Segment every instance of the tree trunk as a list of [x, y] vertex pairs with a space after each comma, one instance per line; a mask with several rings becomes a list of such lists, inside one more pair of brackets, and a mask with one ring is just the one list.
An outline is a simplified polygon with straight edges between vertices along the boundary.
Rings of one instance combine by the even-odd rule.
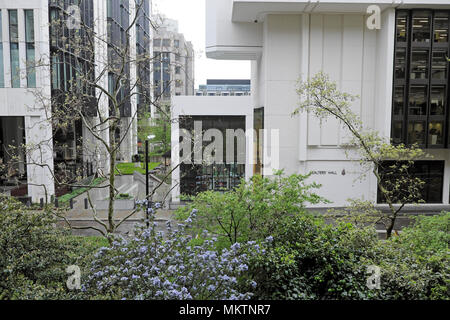
[[108, 218], [108, 226], [109, 228], [108, 233], [112, 233], [115, 231], [115, 227], [113, 219], [114, 214], [115, 190], [115, 165], [116, 161], [115, 138], [115, 124], [113, 124], [110, 129], [109, 136], [110, 134], [110, 147], [111, 149], [109, 154], [110, 160], [110, 165], [109, 188], [109, 195]]

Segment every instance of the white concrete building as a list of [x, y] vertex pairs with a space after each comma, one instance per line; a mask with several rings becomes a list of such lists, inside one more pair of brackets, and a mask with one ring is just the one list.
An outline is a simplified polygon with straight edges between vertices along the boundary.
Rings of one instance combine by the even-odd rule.
[[[370, 175], [359, 181], [361, 170], [358, 162], [349, 160], [342, 146], [349, 139], [337, 120], [331, 119], [322, 123], [312, 116], [304, 113], [297, 117], [290, 117], [299, 102], [296, 92], [297, 80], [305, 80], [322, 70], [337, 82], [339, 90], [361, 96], [352, 106], [361, 116], [365, 126], [376, 130], [384, 136], [393, 138], [394, 142], [417, 143], [435, 158], [430, 162], [417, 162], [416, 172], [427, 182], [425, 189], [425, 202], [434, 205], [449, 205], [450, 188], [450, 147], [449, 66], [444, 57], [450, 52], [449, 27], [450, 2], [446, 0], [378, 0], [315, 0], [276, 1], [262, 0], [208, 0], [206, 4], [206, 53], [209, 58], [229, 60], [252, 60], [252, 82], [251, 109], [263, 109], [263, 125], [266, 130], [279, 130], [279, 140], [276, 147], [270, 139], [264, 139], [262, 163], [267, 164], [272, 153], [279, 152], [279, 167], [289, 174], [314, 172], [310, 180], [323, 184], [320, 194], [329, 199], [334, 207], [345, 206], [348, 198], [362, 198], [377, 202], [377, 186], [375, 178]], [[196, 97], [197, 100], [174, 99], [175, 107], [194, 113], [204, 97]], [[374, 4], [380, 9], [380, 29], [369, 29], [366, 22], [373, 13], [367, 14], [368, 7]], [[179, 196], [174, 192], [174, 200]], [[212, 106], [217, 102], [209, 101]]]
[[[16, 147], [26, 144], [31, 152], [19, 154], [19, 163], [8, 172], [1, 168], [0, 191], [6, 194], [19, 197], [31, 197], [33, 202], [59, 194], [52, 177], [57, 165], [62, 163], [68, 167], [82, 168], [83, 176], [90, 176], [98, 169], [108, 173], [108, 164], [102, 153], [79, 152], [88, 148], [94, 149], [100, 143], [93, 140], [84, 124], [74, 123], [63, 133], [55, 131], [49, 121], [53, 109], [48, 107], [55, 95], [62, 94], [67, 90], [67, 83], [74, 79], [73, 55], [67, 47], [62, 51], [63, 35], [51, 32], [51, 22], [57, 20], [63, 10], [68, 10], [69, 6], [79, 2], [56, 0], [23, 0], [19, 1], [5, 0], [0, 2], [0, 158], [3, 164], [12, 161], [11, 146]], [[134, 16], [135, 10], [135, 0], [121, 0], [103, 1], [85, 0], [79, 5], [82, 22], [93, 27], [97, 35], [106, 39], [117, 39]], [[131, 161], [132, 154], [137, 154], [137, 120], [132, 120], [137, 108], [137, 100], [134, 96], [123, 108], [121, 124], [123, 128], [131, 127], [121, 147], [118, 160]], [[91, 69], [104, 88], [108, 88], [109, 75], [101, 73], [108, 58], [108, 49], [105, 41], [97, 41], [95, 45], [95, 61], [91, 61], [96, 67]], [[108, 102], [103, 93], [98, 106], [102, 116], [107, 116], [109, 111]], [[130, 58], [136, 55], [136, 46], [137, 38], [136, 28], [132, 28]], [[136, 66], [130, 65], [129, 70], [130, 83], [138, 77]], [[151, 1], [143, 0], [147, 17], [151, 15]], [[64, 36], [73, 36], [68, 26], [64, 26]], [[90, 117], [91, 123], [99, 123], [99, 114]], [[97, 88], [93, 97], [96, 104], [101, 92]], [[147, 22], [144, 35], [150, 38], [150, 28]], [[150, 40], [143, 46], [150, 52]], [[103, 137], [108, 140], [108, 131], [103, 131]], [[80, 138], [82, 148], [78, 149], [78, 138]], [[27, 67], [36, 63], [40, 66], [34, 68]], [[107, 27], [116, 24], [119, 28]], [[124, 15], [122, 11], [129, 13]], [[150, 69], [148, 76], [150, 81]]]

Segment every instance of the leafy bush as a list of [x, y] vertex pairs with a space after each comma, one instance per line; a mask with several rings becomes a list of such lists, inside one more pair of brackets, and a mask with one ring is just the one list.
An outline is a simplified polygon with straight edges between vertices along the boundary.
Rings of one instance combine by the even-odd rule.
[[44, 212], [27, 212], [23, 205], [11, 198], [0, 197], [0, 299], [61, 299], [68, 296], [65, 286], [67, 276], [65, 272], [66, 267], [76, 263], [78, 255], [73, 253], [77, 250], [77, 244], [69, 240], [65, 232], [54, 228], [55, 220]]
[[[126, 240], [114, 241], [111, 248], [104, 247], [97, 253], [83, 288], [88, 298], [125, 299], [247, 299], [251, 297], [251, 292], [241, 292], [237, 291], [240, 281], [246, 280], [242, 275], [248, 268], [248, 260], [260, 251], [258, 245], [251, 243], [246, 245], [234, 244], [229, 250], [225, 249], [220, 252], [215, 251], [215, 239], [203, 241], [199, 246], [190, 244], [192, 237], [186, 234], [185, 225], [179, 225], [176, 231], [169, 226], [169, 232], [165, 238], [161, 232], [156, 232], [154, 226], [149, 229], [138, 229], [137, 234], [132, 240]], [[195, 217], [195, 210], [185, 222], [188, 228]]]
[[[255, 298], [262, 299], [449, 299], [448, 236], [448, 213], [441, 216], [420, 218], [415, 226], [406, 229], [400, 236], [388, 241], [379, 241], [374, 230], [357, 228], [350, 224], [326, 225], [322, 220], [306, 215], [298, 215], [282, 222], [279, 229], [280, 233], [275, 236], [273, 243], [264, 255], [258, 256], [250, 262], [249, 276], [258, 283], [255, 293]], [[380, 289], [371, 289], [366, 285], [370, 274], [366, 273], [369, 266], [377, 266], [381, 269]]]
[[370, 297], [365, 292], [366, 277], [365, 272], [365, 266], [360, 264], [361, 257], [371, 253], [366, 250], [376, 244], [376, 234], [367, 229], [361, 230], [355, 229], [349, 224], [342, 224], [336, 227], [325, 224], [320, 220], [308, 215], [297, 215], [288, 220], [283, 221], [279, 228], [280, 232], [274, 239], [272, 247], [268, 249], [265, 255], [257, 257], [250, 265], [250, 272], [258, 284], [255, 294], [258, 299], [358, 299]]
[[182, 220], [186, 219], [193, 208], [198, 210], [198, 219], [194, 227], [198, 234], [204, 229], [218, 237], [220, 242], [225, 246], [238, 242], [245, 242], [251, 240], [261, 240], [274, 233], [278, 225], [285, 219], [289, 219], [293, 214], [305, 212], [306, 203], [315, 204], [326, 201], [314, 193], [314, 189], [321, 187], [315, 183], [309, 184], [305, 181], [309, 175], [293, 175], [286, 177], [281, 171], [276, 173], [274, 180], [256, 175], [248, 182], [242, 181], [240, 185], [233, 190], [225, 193], [209, 191], [201, 193], [193, 198], [193, 202], [188, 206], [178, 210], [177, 217]]
[[385, 299], [450, 299], [450, 280], [449, 251], [448, 246], [450, 242], [450, 212], [432, 216], [420, 216], [416, 218], [413, 226], [403, 229], [401, 234], [379, 248], [381, 258], [378, 262], [382, 270], [383, 285], [385, 289], [380, 291], [378, 297]]

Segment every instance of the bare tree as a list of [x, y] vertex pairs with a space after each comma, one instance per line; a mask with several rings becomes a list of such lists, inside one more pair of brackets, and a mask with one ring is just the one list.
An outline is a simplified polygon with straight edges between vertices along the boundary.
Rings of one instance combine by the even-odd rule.
[[[23, 144], [16, 150], [10, 148], [12, 159], [8, 165], [12, 167], [18, 163], [48, 168], [58, 190], [65, 188], [107, 189], [109, 202], [106, 222], [99, 218], [89, 192], [87, 194], [94, 221], [99, 226], [79, 227], [73, 229], [93, 229], [109, 238], [121, 224], [142, 208], [138, 208], [118, 222], [115, 216], [114, 204], [118, 191], [116, 187], [116, 175], [120, 173], [117, 166], [119, 160], [131, 160], [132, 150], [125, 148], [131, 144], [137, 145], [137, 120], [141, 110], [156, 108], [160, 117], [171, 123], [170, 110], [161, 109], [159, 101], [163, 92], [154, 96], [151, 82], [153, 61], [160, 58], [152, 55], [151, 50], [142, 50], [151, 47], [149, 34], [139, 32], [144, 25], [149, 25], [153, 29], [159, 28], [151, 20], [150, 13], [144, 10], [145, 0], [132, 0], [129, 7], [124, 10], [129, 13], [127, 17], [119, 16], [122, 25], [115, 24], [114, 17], [98, 17], [94, 19], [93, 14], [81, 16], [73, 28], [70, 24], [73, 13], [62, 0], [58, 9], [51, 12], [50, 31], [51, 51], [50, 56], [42, 56], [26, 68], [51, 70], [51, 94], [44, 89], [31, 91], [35, 98], [36, 107], [45, 109], [46, 119], [37, 125], [52, 127], [52, 136], [44, 139], [38, 144]], [[42, 157], [34, 156], [45, 148], [54, 150], [54, 154], [70, 152], [72, 163], [56, 162], [53, 170]], [[99, 186], [82, 178], [93, 174], [103, 181]], [[146, 198], [151, 200], [158, 186]], [[160, 185], [171, 175], [169, 171]], [[60, 210], [54, 210], [63, 218]], [[39, 185], [46, 190], [47, 185]], [[89, 165], [79, 166], [80, 162]]]

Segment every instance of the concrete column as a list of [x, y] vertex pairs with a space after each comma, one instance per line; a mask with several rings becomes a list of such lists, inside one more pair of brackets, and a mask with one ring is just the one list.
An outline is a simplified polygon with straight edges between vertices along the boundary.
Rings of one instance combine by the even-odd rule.
[[[180, 135], [179, 125], [179, 121], [173, 121], [171, 128], [171, 144], [172, 148], [171, 159], [171, 165], [173, 170], [172, 175], [172, 189], [171, 193], [172, 197], [172, 203], [180, 203], [180, 181], [181, 183], [180, 174], [180, 166], [178, 166], [180, 159], [179, 153], [180, 153], [179, 137]], [[174, 108], [173, 119], [179, 119], [179, 114], [175, 112], [178, 108]]]
[[50, 197], [55, 194], [54, 182], [52, 173], [54, 172], [53, 157], [53, 149], [52, 130], [51, 125], [45, 118], [37, 116], [26, 116], [25, 121], [26, 143], [28, 147], [27, 158], [28, 166], [27, 164], [28, 188], [28, 194], [32, 196], [33, 202], [38, 202], [42, 198], [47, 198], [47, 201], [50, 201]]
[[[268, 15], [264, 23], [264, 43], [262, 63], [264, 64], [263, 84], [264, 88], [264, 99], [265, 127], [267, 134], [264, 138], [264, 152], [263, 156], [264, 166], [264, 174], [268, 176], [272, 175], [274, 169], [284, 169], [286, 174], [298, 173], [299, 136], [298, 119], [291, 116], [297, 104], [296, 84], [301, 75], [302, 39], [302, 15]], [[271, 164], [273, 158], [280, 159], [279, 164], [275, 163]], [[279, 133], [279, 140], [275, 137]]]

